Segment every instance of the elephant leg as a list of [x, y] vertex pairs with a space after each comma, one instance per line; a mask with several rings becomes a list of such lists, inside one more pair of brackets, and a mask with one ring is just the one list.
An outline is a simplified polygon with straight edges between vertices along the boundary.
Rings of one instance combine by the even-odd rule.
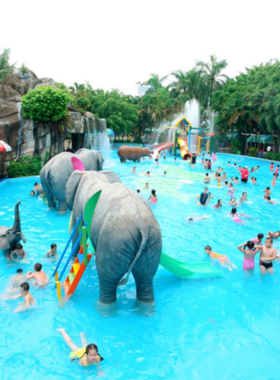
[[116, 296], [117, 288], [119, 280], [106, 279], [106, 278], [99, 276], [100, 292], [100, 302], [101, 302], [105, 304], [111, 304], [115, 302], [116, 302]]
[[136, 268], [132, 270], [133, 275], [135, 280], [136, 286], [137, 299], [142, 302], [146, 303], [150, 303], [154, 302], [154, 297], [153, 282], [154, 274], [152, 275], [146, 274], [137, 270], [137, 268]]
[[56, 203], [53, 196], [51, 196], [47, 195], [48, 205], [48, 206], [52, 208], [56, 208]]
[[65, 202], [59, 201], [58, 210], [60, 213], [66, 212], [67, 210], [67, 203]]

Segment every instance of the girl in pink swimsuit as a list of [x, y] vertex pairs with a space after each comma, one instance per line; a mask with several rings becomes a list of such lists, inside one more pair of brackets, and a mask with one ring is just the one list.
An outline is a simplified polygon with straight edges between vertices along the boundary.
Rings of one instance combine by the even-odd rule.
[[156, 190], [153, 189], [151, 192], [151, 194], [147, 201], [149, 202], [149, 200], [151, 204], [156, 204], [157, 202]]
[[244, 243], [240, 245], [237, 247], [240, 251], [244, 253], [243, 266], [243, 270], [247, 272], [246, 273], [247, 275], [254, 272], [253, 271], [255, 266], [255, 255], [262, 249], [260, 248], [253, 248], [255, 247], [255, 243], [252, 241], [247, 241], [247, 242], [244, 246]]

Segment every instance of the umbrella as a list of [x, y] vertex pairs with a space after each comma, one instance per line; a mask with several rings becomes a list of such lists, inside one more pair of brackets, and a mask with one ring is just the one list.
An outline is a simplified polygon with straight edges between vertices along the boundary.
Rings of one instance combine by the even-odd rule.
[[11, 151], [12, 149], [8, 144], [1, 140], [0, 141], [0, 151], [4, 152], [7, 151]]
[[109, 129], [107, 129], [107, 132], [108, 136], [115, 136], [115, 134], [113, 130]]

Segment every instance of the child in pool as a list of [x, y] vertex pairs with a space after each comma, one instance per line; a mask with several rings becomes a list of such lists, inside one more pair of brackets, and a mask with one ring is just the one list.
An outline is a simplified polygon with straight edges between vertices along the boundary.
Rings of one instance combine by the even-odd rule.
[[270, 165], [270, 171], [273, 171], [274, 169], [274, 165], [273, 161]]
[[232, 197], [230, 200], [229, 205], [234, 206], [238, 207], [236, 206], [238, 206], [236, 202], [236, 198]]
[[186, 223], [186, 224], [191, 223], [202, 220], [206, 220], [204, 219], [211, 217], [207, 215], [206, 216], [194, 218], [189, 218]]
[[234, 183], [239, 184], [239, 182], [238, 177], [235, 177]]
[[201, 165], [204, 165], [204, 158], [205, 160], [204, 154], [202, 154], [201, 159]]
[[1, 298], [5, 298], [7, 295], [12, 294], [19, 290], [20, 285], [24, 282], [25, 282], [25, 276], [23, 273], [23, 269], [17, 269], [16, 273], [17, 273], [16, 275], [12, 275], [8, 282], [7, 291], [6, 290], [6, 295], [2, 295]]
[[217, 182], [217, 186], [219, 186], [220, 188], [221, 184], [221, 180], [222, 182], [221, 175], [219, 172], [216, 178]]
[[217, 158], [216, 154], [217, 153], [213, 152], [212, 157], [212, 161], [215, 162]]
[[273, 242], [272, 238], [268, 237], [267, 237], [264, 244], [261, 249], [260, 260], [259, 264], [260, 270], [260, 271], [262, 275], [266, 273], [267, 270], [268, 274], [273, 275], [274, 271], [273, 266], [273, 262], [277, 257], [276, 251], [274, 247], [272, 246]]
[[203, 178], [203, 183], [210, 183], [211, 180], [208, 173], [206, 173], [204, 179]]
[[[19, 242], [16, 246], [16, 247], [15, 251], [11, 252], [10, 257], [12, 261], [17, 261], [19, 259], [25, 259], [27, 255], [26, 251], [24, 250], [22, 245]], [[15, 254], [16, 258], [14, 260], [14, 256]]]
[[247, 193], [245, 192], [243, 192], [241, 197], [239, 201], [239, 204], [242, 204], [246, 202], [247, 204], [248, 200], [247, 197]]
[[163, 159], [166, 159], [166, 153], [167, 152], [163, 151]]
[[276, 179], [278, 176], [280, 167], [278, 164], [277, 166], [274, 173], [276, 175]]
[[258, 236], [250, 240], [253, 242], [257, 245], [262, 245], [262, 240], [264, 236], [264, 234], [262, 233], [260, 233], [257, 235]]
[[15, 296], [9, 297], [6, 299], [17, 299], [23, 297], [24, 301], [24, 304], [19, 304], [19, 306], [14, 310], [15, 314], [17, 312], [23, 311], [29, 308], [35, 304], [36, 302], [34, 298], [29, 291], [29, 284], [26, 282], [25, 282], [20, 285], [20, 294]]
[[156, 190], [153, 189], [151, 192], [151, 194], [148, 199], [147, 201], [149, 202], [149, 200], [151, 204], [156, 204], [157, 202]]
[[57, 251], [57, 245], [54, 243], [51, 244], [51, 249], [47, 252], [43, 259], [47, 257], [48, 258], [53, 258], [57, 259], [58, 258]]
[[271, 186], [274, 186], [272, 187], [276, 186], [276, 178], [277, 178], [276, 174], [273, 174], [273, 178]]
[[218, 259], [218, 260], [222, 266], [227, 268], [231, 271], [233, 270], [231, 269], [236, 269], [236, 266], [232, 263], [231, 263], [227, 257], [228, 256], [218, 254], [218, 253], [213, 252], [211, 246], [207, 245], [204, 249], [206, 254], [208, 254], [211, 258], [213, 260]]
[[251, 177], [251, 183], [256, 185], [257, 184], [256, 180], [258, 179], [255, 177]]
[[246, 245], [242, 244], [237, 247], [244, 255], [243, 262], [243, 270], [247, 272], [245, 273], [248, 275], [253, 272], [255, 265], [255, 257], [257, 253], [261, 250], [261, 247], [255, 248], [255, 243], [252, 241], [247, 241]]
[[70, 336], [66, 333], [65, 329], [57, 329], [57, 331], [61, 333], [64, 340], [68, 346], [72, 351], [70, 354], [71, 361], [79, 360], [79, 365], [86, 366], [97, 364], [97, 365], [103, 360], [104, 360], [98, 352], [98, 348], [95, 344], [91, 344], [87, 345], [87, 343], [83, 333], [80, 334], [81, 340], [81, 341], [83, 348], [80, 348], [73, 343], [72, 342]]
[[136, 167], [134, 165], [131, 172], [133, 173], [136, 173]]
[[212, 207], [218, 209], [222, 207], [222, 201], [223, 200], [219, 199], [216, 205], [215, 205]]
[[268, 197], [264, 199], [267, 201], [269, 202], [267, 203], [274, 204], [275, 206], [276, 202], [272, 200], [270, 196], [266, 196]]
[[148, 189], [149, 187], [149, 183], [146, 183], [144, 189]]
[[280, 235], [280, 231], [272, 232], [269, 231], [267, 235], [267, 237], [269, 237], [274, 240], [278, 240], [278, 238]]
[[249, 216], [243, 213], [239, 213], [239, 214], [238, 216], [237, 211], [235, 207], [233, 209], [232, 207], [231, 213], [229, 215], [236, 223], [240, 223], [244, 225], [245, 225], [245, 223], [241, 218], [240, 220], [239, 215], [241, 215], [245, 217], [250, 218]]
[[36, 195], [34, 190], [33, 189], [30, 193], [31, 196], [36, 196]]
[[270, 187], [266, 187], [266, 189], [262, 191], [266, 194], [264, 194], [264, 199], [268, 199], [266, 198], [268, 197], [272, 194], [271, 193]]
[[37, 262], [34, 266], [34, 268], [35, 272], [33, 272], [29, 271], [26, 276], [26, 278], [27, 280], [34, 279], [34, 285], [40, 286], [44, 286], [48, 284], [49, 280], [48, 277], [45, 272], [41, 270], [42, 268], [42, 264], [38, 263]]
[[232, 183], [229, 183], [228, 190], [228, 196], [233, 197], [233, 196], [235, 192], [235, 188], [234, 188]]

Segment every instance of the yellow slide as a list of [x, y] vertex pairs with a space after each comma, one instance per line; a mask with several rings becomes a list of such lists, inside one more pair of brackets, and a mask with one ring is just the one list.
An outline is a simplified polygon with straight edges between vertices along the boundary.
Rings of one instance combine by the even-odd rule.
[[189, 153], [188, 144], [188, 140], [186, 139], [178, 139], [178, 143], [180, 146], [180, 153], [183, 159], [183, 160], [187, 160], [191, 158], [191, 154]]

